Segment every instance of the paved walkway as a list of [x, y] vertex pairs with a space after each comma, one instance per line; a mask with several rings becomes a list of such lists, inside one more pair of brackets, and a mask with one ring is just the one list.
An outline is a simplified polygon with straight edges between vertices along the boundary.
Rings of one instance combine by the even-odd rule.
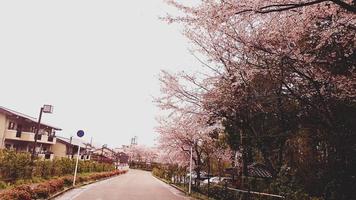
[[110, 179], [85, 186], [80, 188], [74, 189], [66, 193], [59, 197], [55, 198], [55, 200], [187, 200], [191, 198], [185, 196], [184, 194], [170, 186], [153, 177], [150, 172], [135, 170], [131, 170], [127, 174], [121, 175]]

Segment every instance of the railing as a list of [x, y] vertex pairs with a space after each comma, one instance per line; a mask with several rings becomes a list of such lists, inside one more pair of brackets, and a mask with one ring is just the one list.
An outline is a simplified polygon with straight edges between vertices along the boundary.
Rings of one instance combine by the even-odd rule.
[[[34, 142], [35, 134], [36, 133], [22, 131], [10, 130], [6, 130], [5, 133], [5, 139], [16, 140], [25, 141]], [[40, 143], [44, 143], [53, 144], [56, 142], [56, 138], [54, 136], [40, 135], [40, 133], [37, 137], [38, 142]]]
[[261, 196], [272, 197], [283, 199], [285, 199], [285, 197], [280, 195], [266, 193], [253, 191], [249, 191], [238, 189], [227, 187], [228, 190], [229, 188], [229, 190], [242, 193], [253, 194]]
[[[264, 192], [259, 192], [250, 190], [246, 190], [229, 187], [226, 181], [220, 184], [216, 184], [212, 183], [208, 184], [201, 181], [193, 181], [192, 191], [208, 196], [212, 197], [215, 199], [227, 200], [231, 200], [240, 199], [245, 200], [249, 199], [278, 200], [287, 199], [281, 195], [268, 193]], [[188, 188], [188, 181], [186, 177], [177, 177], [173, 179], [172, 177], [171, 183], [179, 187], [184, 190], [188, 191], [187, 186]]]
[[38, 156], [40, 159], [48, 160], [52, 160], [54, 158], [54, 154], [50, 152], [41, 152], [43, 153], [39, 153]]
[[16, 131], [16, 137], [21, 138], [21, 133], [23, 132], [19, 131]]

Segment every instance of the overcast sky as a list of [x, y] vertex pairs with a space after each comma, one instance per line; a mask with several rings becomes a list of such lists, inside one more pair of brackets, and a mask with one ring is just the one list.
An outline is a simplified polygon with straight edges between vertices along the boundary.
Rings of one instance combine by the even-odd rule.
[[58, 135], [67, 136], [74, 135], [79, 128], [85, 131], [87, 141], [93, 136], [93, 141], [99, 144], [107, 144], [111, 147], [117, 147], [129, 143], [130, 138], [137, 135], [139, 144], [153, 146], [156, 135], [153, 129], [156, 125], [155, 118], [159, 111], [152, 102], [152, 96], [159, 96], [159, 83], [157, 78], [161, 69], [172, 71], [189, 70], [200, 67], [196, 60], [189, 54], [190, 43], [181, 35], [181, 29], [176, 25], [168, 25], [157, 18], [174, 9], [169, 7], [161, 0], [147, 0], [111, 1], [103, 0], [67, 1], [0, 1], [0, 82], [1, 86], [0, 99], [0, 105], [33, 116], [37, 118], [40, 107], [44, 104], [54, 104], [54, 114], [44, 114], [43, 120], [63, 129]]

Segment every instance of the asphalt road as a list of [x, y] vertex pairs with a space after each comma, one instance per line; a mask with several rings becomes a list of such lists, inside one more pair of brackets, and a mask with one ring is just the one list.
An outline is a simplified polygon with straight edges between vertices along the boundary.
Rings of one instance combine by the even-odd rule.
[[137, 170], [131, 170], [126, 174], [122, 175], [109, 179], [72, 190], [54, 199], [57, 200], [187, 200], [191, 198], [189, 198], [179, 191], [168, 185], [153, 177], [150, 172], [143, 171]]

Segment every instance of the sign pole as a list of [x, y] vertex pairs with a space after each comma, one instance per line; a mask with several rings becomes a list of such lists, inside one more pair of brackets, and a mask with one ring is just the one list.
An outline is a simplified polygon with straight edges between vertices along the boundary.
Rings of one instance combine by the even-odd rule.
[[76, 179], [77, 173], [78, 164], [79, 160], [80, 152], [80, 145], [78, 145], [78, 151], [76, 161], [75, 169], [73, 181], [73, 186], [75, 186]]
[[[79, 160], [80, 152], [80, 141], [78, 144], [78, 150], [76, 162], [73, 181], [73, 186], [75, 186], [76, 179], [77, 173], [78, 164]], [[83, 130], [80, 130], [77, 132], [77, 136], [80, 138], [84, 136], [84, 132]]]

